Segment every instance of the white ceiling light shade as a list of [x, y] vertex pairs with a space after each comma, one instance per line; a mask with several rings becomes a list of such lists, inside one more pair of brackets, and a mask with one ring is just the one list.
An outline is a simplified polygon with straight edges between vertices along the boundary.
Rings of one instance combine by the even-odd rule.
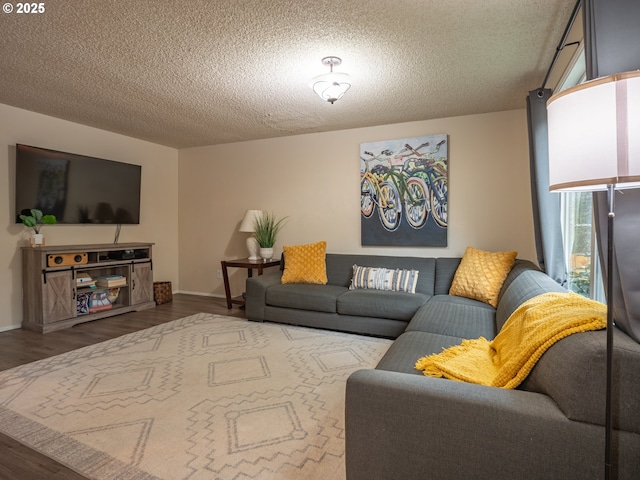
[[330, 67], [330, 72], [313, 78], [309, 85], [320, 98], [332, 104], [341, 98], [344, 94], [351, 86], [351, 79], [349, 75], [345, 73], [333, 72], [333, 67], [341, 64], [342, 60], [337, 57], [330, 56], [322, 59], [322, 64]]
[[553, 96], [548, 102], [549, 170], [550, 190], [579, 190], [586, 191], [607, 190], [607, 185], [614, 184], [616, 189], [640, 187], [640, 129], [640, 70], [596, 79], [571, 88]]

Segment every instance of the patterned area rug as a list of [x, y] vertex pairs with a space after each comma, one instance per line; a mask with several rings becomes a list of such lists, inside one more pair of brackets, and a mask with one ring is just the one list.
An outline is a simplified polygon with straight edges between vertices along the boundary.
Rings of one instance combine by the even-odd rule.
[[387, 340], [283, 325], [255, 323], [240, 319], [201, 313], [0, 373], [0, 431], [92, 479], [235, 479], [344, 479], [344, 395], [346, 378], [355, 370], [374, 367], [391, 343]]

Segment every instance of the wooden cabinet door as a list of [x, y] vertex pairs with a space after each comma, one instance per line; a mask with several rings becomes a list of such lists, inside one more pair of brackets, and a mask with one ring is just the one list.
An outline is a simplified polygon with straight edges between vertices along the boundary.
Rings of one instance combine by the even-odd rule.
[[43, 289], [43, 324], [65, 319], [71, 318], [76, 316], [76, 304], [74, 280], [71, 271], [64, 271], [62, 272], [47, 272], [44, 280]]
[[151, 263], [133, 263], [131, 266], [131, 305], [136, 305], [142, 303], [153, 301], [153, 277]]

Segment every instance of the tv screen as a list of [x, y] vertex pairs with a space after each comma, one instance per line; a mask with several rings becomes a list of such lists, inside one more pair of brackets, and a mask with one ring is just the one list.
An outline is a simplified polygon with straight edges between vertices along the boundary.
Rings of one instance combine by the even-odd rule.
[[16, 173], [15, 194], [16, 222], [20, 223], [19, 215], [33, 208], [39, 209], [45, 214], [55, 214], [58, 223], [67, 224], [140, 224], [141, 166], [18, 144], [16, 144]]

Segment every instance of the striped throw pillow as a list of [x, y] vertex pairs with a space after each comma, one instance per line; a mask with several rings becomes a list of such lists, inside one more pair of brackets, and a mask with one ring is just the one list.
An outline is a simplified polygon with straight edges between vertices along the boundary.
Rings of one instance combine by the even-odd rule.
[[366, 267], [353, 265], [353, 276], [349, 289], [370, 289], [396, 291], [410, 293], [415, 293], [419, 270], [394, 269], [390, 269], [379, 267]]

